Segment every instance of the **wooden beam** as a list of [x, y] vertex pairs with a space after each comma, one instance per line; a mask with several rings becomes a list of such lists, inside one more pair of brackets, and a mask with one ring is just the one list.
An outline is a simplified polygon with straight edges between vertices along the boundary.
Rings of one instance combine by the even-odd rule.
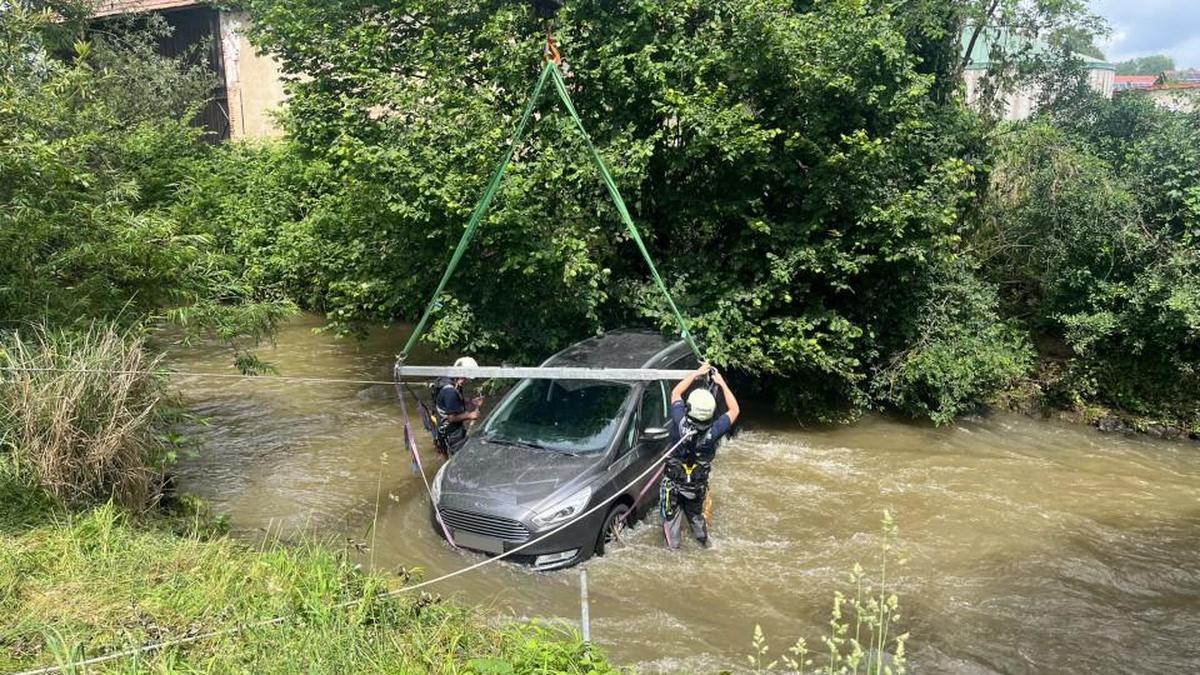
[[631, 381], [656, 381], [660, 380], [677, 381], [694, 374], [693, 370], [678, 370], [627, 368], [579, 368], [557, 367], [492, 367], [412, 366], [396, 365], [396, 376], [402, 379], [426, 379], [442, 377], [477, 379], [545, 379], [568, 380]]

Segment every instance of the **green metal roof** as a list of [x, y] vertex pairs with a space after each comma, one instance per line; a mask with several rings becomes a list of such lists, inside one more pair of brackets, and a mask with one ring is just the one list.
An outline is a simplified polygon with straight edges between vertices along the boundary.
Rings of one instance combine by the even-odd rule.
[[[1050, 52], [1052, 48], [1043, 41], [1030, 39], [1006, 29], [984, 29], [972, 49], [966, 70], [986, 70], [992, 67], [991, 55], [994, 44], [1010, 51], [1015, 51], [1020, 48], [1029, 47], [1035, 53], [1041, 54]], [[1116, 70], [1116, 66], [1103, 60], [1075, 52], [1074, 56], [1082, 61], [1089, 70]], [[964, 29], [961, 35], [961, 52], [965, 55], [973, 31], [969, 27]]]

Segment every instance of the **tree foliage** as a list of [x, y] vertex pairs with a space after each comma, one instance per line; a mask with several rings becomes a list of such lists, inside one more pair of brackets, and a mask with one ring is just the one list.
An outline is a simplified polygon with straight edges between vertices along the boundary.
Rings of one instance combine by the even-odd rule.
[[[828, 419], [879, 406], [945, 422], [1031, 375], [1033, 334], [1044, 356], [1061, 359], [1051, 389], [1063, 402], [1102, 401], [1134, 410], [1195, 417], [1197, 387], [1197, 240], [1200, 228], [1200, 121], [1131, 97], [1108, 102], [1087, 94], [1069, 52], [1096, 32], [1080, 3], [912, 2], [902, 15], [876, 0], [641, 0], [625, 3], [579, 0], [564, 10], [559, 31], [572, 96], [709, 358], [754, 377], [786, 409]], [[214, 148], [188, 123], [213, 84], [204, 70], [155, 55], [156, 26], [95, 31], [16, 5], [4, 15], [0, 118], [12, 132], [0, 139], [0, 237], [14, 254], [0, 261], [0, 305], [8, 322], [170, 319], [235, 337], [268, 329], [291, 299], [325, 313], [338, 331], [418, 316], [509, 138], [541, 63], [541, 28], [524, 4], [475, 0], [251, 1], [257, 42], [280, 59], [290, 92], [284, 142]], [[674, 331], [671, 318], [590, 163], [584, 140], [547, 96], [478, 235], [439, 307], [427, 339], [439, 345], [529, 362], [603, 328], [637, 324]], [[1040, 120], [1004, 128], [965, 109], [959, 100], [963, 27], [1011, 20], [1060, 46], [1032, 52], [1020, 73], [1054, 73]]]
[[1039, 108], [1054, 107], [1062, 98], [1074, 98], [1089, 87], [1085, 57], [1104, 58], [1094, 42], [1108, 32], [1108, 24], [1091, 10], [1087, 0], [956, 0], [951, 3], [962, 31], [962, 51], [954, 80], [960, 81], [969, 65], [987, 65], [973, 95], [973, 105], [991, 124], [1003, 119], [1008, 98], [1018, 91], [1036, 93]]
[[1142, 415], [1181, 419], [1197, 425], [1200, 415], [1200, 230], [1200, 119], [1159, 109], [1139, 97], [1119, 97], [1115, 102], [1095, 99], [1087, 106], [1014, 130], [1001, 147], [985, 213], [986, 225], [978, 234], [980, 254], [991, 277], [1003, 287], [1006, 307], [1035, 331], [1064, 344], [1066, 368], [1057, 384], [1058, 394], [1073, 402], [1098, 401]]
[[[871, 405], [870, 372], [907, 346], [899, 335], [926, 296], [933, 273], [956, 254], [978, 167], [971, 116], [934, 98], [936, 78], [911, 51], [936, 25], [892, 16], [887, 3], [829, 0], [801, 10], [783, 0], [724, 1], [650, 0], [621, 4], [581, 0], [563, 12], [559, 37], [568, 63], [571, 92], [595, 141], [611, 165], [640, 227], [711, 358], [724, 365], [770, 378], [786, 408], [826, 411]], [[429, 1], [331, 3], [252, 1], [260, 43], [276, 55], [292, 78], [286, 125], [296, 145], [337, 185], [306, 216], [281, 230], [308, 243], [319, 280], [311, 287], [338, 326], [417, 316], [507, 140], [541, 61], [540, 31], [525, 7], [515, 3]], [[604, 327], [640, 323], [668, 328], [671, 322], [566, 118], [549, 104], [540, 108], [532, 138], [519, 150], [496, 204], [441, 305], [431, 336], [441, 344], [534, 361], [560, 345]], [[283, 240], [275, 240], [270, 255], [286, 256]]]
[[1160, 54], [1130, 59], [1116, 64], [1118, 75], [1144, 76], [1159, 75], [1166, 71], [1175, 70], [1175, 63], [1172, 57]]
[[287, 303], [267, 302], [242, 278], [237, 261], [217, 249], [205, 223], [177, 218], [178, 189], [198, 167], [222, 157], [189, 122], [212, 90], [213, 78], [203, 67], [157, 55], [157, 44], [168, 30], [162, 22], [110, 23], [101, 30], [88, 25], [84, 10], [65, 4], [52, 12], [33, 3], [9, 3], [0, 14], [0, 175], [0, 308], [4, 329], [28, 322], [89, 326], [95, 318], [129, 324], [172, 318], [191, 326], [215, 327], [225, 338], [262, 333], [287, 308]]

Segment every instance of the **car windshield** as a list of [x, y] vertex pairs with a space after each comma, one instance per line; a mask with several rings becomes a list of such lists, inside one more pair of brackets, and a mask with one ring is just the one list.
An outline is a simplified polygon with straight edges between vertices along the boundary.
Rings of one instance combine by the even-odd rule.
[[483, 430], [483, 438], [494, 441], [506, 441], [569, 454], [599, 453], [607, 448], [621, 421], [622, 406], [628, 395], [631, 385], [608, 382], [582, 381], [526, 380], [488, 420]]

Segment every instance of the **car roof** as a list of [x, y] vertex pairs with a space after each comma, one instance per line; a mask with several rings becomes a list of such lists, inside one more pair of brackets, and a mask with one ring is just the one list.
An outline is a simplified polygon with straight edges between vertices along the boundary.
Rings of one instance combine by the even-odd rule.
[[686, 343], [682, 340], [668, 338], [657, 332], [622, 329], [584, 340], [568, 347], [545, 361], [542, 367], [642, 368], [660, 367], [687, 353]]

